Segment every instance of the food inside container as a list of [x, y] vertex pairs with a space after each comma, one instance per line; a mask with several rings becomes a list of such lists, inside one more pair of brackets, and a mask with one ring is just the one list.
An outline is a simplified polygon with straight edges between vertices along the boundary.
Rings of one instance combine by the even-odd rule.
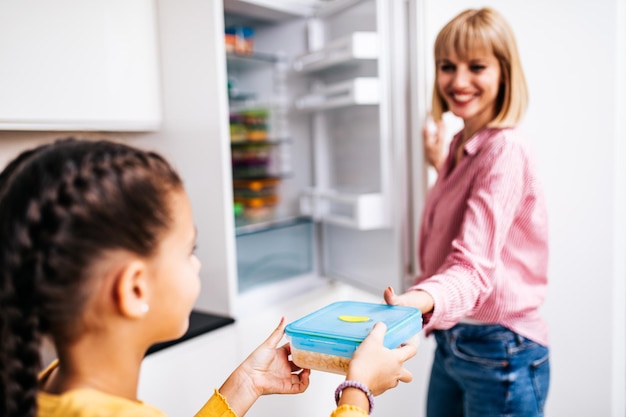
[[270, 163], [271, 147], [263, 145], [253, 145], [233, 147], [231, 151], [233, 178], [237, 179], [246, 178], [264, 177], [271, 175]]
[[270, 146], [258, 146], [250, 145], [248, 146], [236, 147], [231, 150], [231, 156], [233, 165], [258, 165], [267, 164], [270, 156]]
[[240, 205], [243, 209], [241, 213], [242, 217], [251, 221], [258, 221], [271, 219], [274, 215], [275, 207], [278, 202], [278, 196], [274, 195], [264, 197], [254, 197], [250, 198], [240, 197], [234, 197], [234, 203]]
[[250, 141], [262, 141], [268, 139], [268, 123], [269, 111], [264, 108], [259, 108], [257, 109], [249, 109], [241, 112], [243, 119], [243, 123], [246, 130], [246, 139]]
[[241, 142], [246, 140], [247, 134], [245, 126], [243, 120], [243, 116], [237, 113], [230, 113], [230, 121], [229, 125], [230, 129], [230, 136], [231, 142]]
[[421, 311], [415, 308], [382, 304], [346, 301], [331, 304], [297, 320], [287, 325], [285, 332], [290, 342], [293, 363], [302, 368], [312, 369], [345, 375], [354, 352], [369, 333], [376, 322], [384, 322], [387, 327], [384, 344], [387, 348], [395, 348], [407, 342], [418, 334], [422, 327]]
[[254, 51], [254, 42], [253, 44], [254, 29], [243, 26], [234, 26], [225, 28], [225, 46], [226, 52], [248, 55], [252, 54]]
[[269, 110], [265, 108], [256, 108], [244, 110], [234, 111], [230, 113], [230, 124], [231, 142], [242, 142], [244, 141], [259, 142], [267, 141], [269, 137], [268, 132], [268, 128]]
[[238, 179], [233, 181], [233, 192], [235, 198], [243, 198], [266, 197], [275, 196], [277, 192], [277, 187], [280, 181], [278, 178], [267, 178], [263, 179]]

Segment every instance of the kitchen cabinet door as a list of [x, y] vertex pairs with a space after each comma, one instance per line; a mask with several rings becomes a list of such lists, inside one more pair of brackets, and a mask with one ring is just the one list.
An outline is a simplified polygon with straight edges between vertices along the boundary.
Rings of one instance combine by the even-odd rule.
[[38, 0], [0, 2], [0, 118], [0, 130], [71, 130], [142, 131], [157, 130], [161, 117], [155, 7], [152, 0], [113, 0], [103, 1], [65, 0], [50, 2]]
[[138, 397], [143, 401], [162, 410], [169, 417], [194, 416], [211, 396], [215, 388], [219, 388], [224, 381], [241, 361], [240, 346], [235, 326], [230, 325], [219, 329], [168, 348], [150, 355], [143, 361], [139, 384]]

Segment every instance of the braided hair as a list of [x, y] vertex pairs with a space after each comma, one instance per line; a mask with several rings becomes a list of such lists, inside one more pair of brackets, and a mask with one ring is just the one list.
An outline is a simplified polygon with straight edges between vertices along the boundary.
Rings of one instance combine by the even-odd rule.
[[57, 344], [69, 343], [80, 334], [82, 312], [93, 283], [89, 271], [95, 260], [107, 250], [123, 249], [142, 256], [155, 254], [160, 238], [172, 223], [168, 197], [172, 191], [183, 189], [179, 176], [160, 155], [115, 142], [78, 140], [70, 138], [25, 151], [10, 163], [0, 175], [0, 417], [32, 417], [36, 416], [37, 376], [41, 369], [40, 347], [42, 335], [50, 335]]

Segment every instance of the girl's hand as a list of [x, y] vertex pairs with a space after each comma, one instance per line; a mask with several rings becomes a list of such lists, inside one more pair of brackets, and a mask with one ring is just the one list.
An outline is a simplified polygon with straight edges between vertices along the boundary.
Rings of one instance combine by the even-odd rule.
[[397, 386], [399, 382], [411, 382], [412, 374], [402, 366], [405, 362], [416, 354], [417, 348], [415, 344], [406, 344], [394, 349], [385, 348], [383, 342], [386, 331], [385, 323], [379, 322], [373, 328], [367, 337], [356, 350], [351, 361], [346, 378], [363, 383], [371, 390], [373, 395], [379, 395], [389, 389]]
[[294, 394], [304, 392], [309, 384], [310, 370], [299, 368], [288, 359], [290, 352], [289, 344], [277, 347], [284, 334], [285, 319], [283, 317], [278, 326], [267, 339], [248, 356], [226, 381], [219, 391], [227, 399], [229, 404], [238, 416], [243, 416], [259, 396], [269, 394]]
[[426, 161], [438, 171], [439, 171], [445, 160], [446, 156], [444, 145], [445, 145], [445, 126], [443, 120], [435, 121], [429, 116], [427, 121], [424, 125], [422, 130], [423, 136], [424, 156], [425, 154]]
[[241, 366], [252, 380], [260, 395], [275, 394], [295, 394], [304, 392], [308, 386], [309, 380], [310, 370], [303, 370], [287, 359], [290, 354], [290, 345], [287, 343], [278, 348], [277, 346], [284, 334], [285, 320], [283, 316], [278, 326], [272, 333], [267, 340], [251, 353]]

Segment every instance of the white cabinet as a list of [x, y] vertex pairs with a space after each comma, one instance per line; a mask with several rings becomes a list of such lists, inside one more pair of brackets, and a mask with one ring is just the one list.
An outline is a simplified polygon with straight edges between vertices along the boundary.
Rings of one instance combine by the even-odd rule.
[[156, 12], [153, 0], [85, 0], [65, 0], [50, 2], [44, 0], [0, 1], [0, 130], [89, 130], [112, 131], [144, 131], [155, 130], [159, 127], [161, 118], [159, 67], [157, 47]]
[[219, 387], [235, 368], [240, 361], [240, 345], [235, 326], [230, 325], [170, 347], [150, 355], [143, 362], [140, 378], [138, 396], [141, 400], [162, 410], [169, 417], [189, 417], [194, 415], [212, 395], [214, 389]]

